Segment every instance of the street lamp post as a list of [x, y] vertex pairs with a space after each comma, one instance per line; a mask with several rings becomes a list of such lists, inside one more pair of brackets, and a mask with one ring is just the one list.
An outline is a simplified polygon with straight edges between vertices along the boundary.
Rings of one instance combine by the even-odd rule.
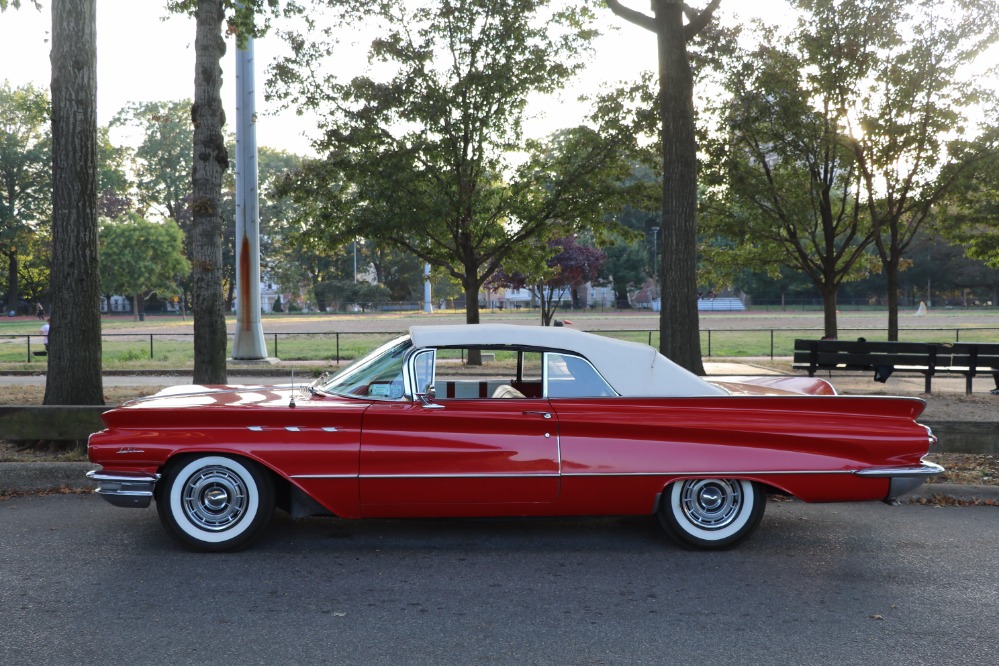
[[234, 337], [232, 359], [237, 360], [259, 360], [267, 358], [261, 321], [259, 222], [257, 147], [255, 129], [256, 116], [254, 95], [253, 39], [249, 38], [245, 49], [237, 49], [236, 56], [237, 99], [236, 148], [236, 247], [237, 323]]

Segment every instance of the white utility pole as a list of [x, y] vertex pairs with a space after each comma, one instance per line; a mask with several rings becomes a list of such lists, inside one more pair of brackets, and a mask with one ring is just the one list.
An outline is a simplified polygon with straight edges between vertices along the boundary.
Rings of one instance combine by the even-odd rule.
[[259, 222], [257, 148], [255, 128], [255, 98], [253, 40], [251, 36], [245, 48], [236, 50], [236, 86], [237, 90], [236, 117], [236, 237], [235, 241], [236, 271], [237, 317], [232, 356], [233, 360], [258, 360], [267, 358], [261, 321]]
[[426, 313], [433, 313], [433, 307], [431, 301], [432, 296], [431, 281], [431, 267], [430, 263], [425, 263], [424, 276], [425, 280], [424, 285], [424, 304], [423, 311]]

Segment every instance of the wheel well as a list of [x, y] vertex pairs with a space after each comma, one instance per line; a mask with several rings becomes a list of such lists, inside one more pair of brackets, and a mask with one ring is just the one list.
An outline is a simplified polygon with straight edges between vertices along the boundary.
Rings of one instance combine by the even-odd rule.
[[245, 464], [252, 464], [264, 474], [270, 477], [273, 483], [276, 506], [289, 513], [291, 488], [290, 482], [265, 464], [259, 461], [237, 453], [218, 451], [198, 451], [178, 453], [169, 457], [159, 468], [158, 472], [162, 474], [169, 466], [182, 465], [187, 461], [199, 457], [215, 455], [228, 457]]
[[[721, 475], [712, 478], [721, 478], [750, 481], [756, 484], [762, 494], [769, 495], [774, 495], [788, 497], [795, 497], [792, 493], [765, 482], [754, 479], [739, 477], [729, 477]], [[672, 480], [664, 486], [661, 492], [657, 494], [655, 504], [654, 510], [658, 510], [663, 502], [669, 502], [669, 489], [672, 484], [684, 481], [690, 478], [707, 478], [705, 477], [680, 477]]]
[[758, 481], [756, 481], [762, 492], [768, 495], [775, 495], [787, 497], [793, 497], [793, 495], [787, 491], [766, 483]]

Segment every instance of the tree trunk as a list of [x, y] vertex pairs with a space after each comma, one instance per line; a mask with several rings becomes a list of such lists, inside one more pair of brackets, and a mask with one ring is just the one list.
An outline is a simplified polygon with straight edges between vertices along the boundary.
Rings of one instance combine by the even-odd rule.
[[51, 60], [53, 207], [51, 291], [52, 305], [48, 368], [44, 404], [104, 405], [101, 369], [102, 348], [98, 270], [96, 67], [96, 0], [52, 0], [52, 43]]
[[12, 248], [7, 254], [8, 262], [8, 283], [6, 303], [7, 303], [7, 311], [17, 311], [19, 306], [20, 301], [18, 279], [18, 256], [16, 248]]
[[[898, 281], [899, 283], [898, 258], [884, 263], [884, 267], [886, 274], [888, 311], [888, 335], [887, 339], [890, 341], [898, 341], [899, 331], [898, 313], [899, 307], [899, 294]], [[894, 255], [897, 257], [901, 255]]]
[[833, 281], [829, 280], [820, 286], [823, 299], [824, 313], [824, 338], [835, 339], [838, 337], [837, 305], [838, 287]]
[[663, 150], [663, 213], [660, 332], [660, 352], [689, 371], [703, 376], [704, 370], [701, 355], [696, 280], [697, 166], [693, 98], [693, 77], [687, 52], [683, 21], [683, 4], [674, 0], [656, 0], [654, 4], [660, 73], [661, 134]]
[[480, 324], [480, 310], [478, 297], [478, 293], [481, 285], [476, 283], [472, 280], [466, 279], [463, 284], [466, 300], [466, 324]]
[[227, 382], [226, 353], [227, 336], [222, 289], [223, 267], [222, 251], [223, 223], [220, 204], [223, 172], [228, 168], [228, 158], [223, 136], [224, 113], [220, 96], [222, 72], [219, 62], [226, 49], [222, 34], [223, 13], [222, 0], [199, 0], [196, 12], [197, 33], [195, 42], [196, 58], [195, 89], [192, 119], [194, 126], [194, 144], [192, 220], [189, 241], [192, 264], [192, 285], [194, 328], [194, 384], [223, 384]]
[[[478, 298], [478, 294], [481, 284], [476, 282], [470, 278], [466, 278], [463, 282], [466, 300], [466, 324], [472, 325], [480, 323], [480, 311]], [[475, 349], [469, 349], [466, 364], [472, 366], [482, 366], [481, 350]], [[468, 271], [465, 275], [472, 275], [475, 271]]]
[[542, 326], [551, 326], [557, 306], [553, 304], [554, 290], [549, 289], [543, 283], [538, 285], [538, 292], [540, 295], [540, 304], [541, 320]]

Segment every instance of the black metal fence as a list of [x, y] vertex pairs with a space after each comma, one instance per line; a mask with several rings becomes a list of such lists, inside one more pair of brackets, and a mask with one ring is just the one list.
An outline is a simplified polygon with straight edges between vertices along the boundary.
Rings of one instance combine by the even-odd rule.
[[[309, 332], [265, 334], [267, 354], [285, 361], [317, 364], [337, 364], [357, 358], [390, 338], [400, 335], [400, 331], [374, 332]], [[191, 367], [193, 360], [193, 334], [175, 333], [107, 333], [102, 336], [103, 367], [107, 370], [147, 367], [164, 369]], [[820, 328], [783, 329], [706, 329], [701, 331], [701, 351], [707, 358], [788, 357], [793, 354], [794, 340], [798, 338], [818, 339], [824, 334]], [[47, 358], [42, 335], [0, 335], [0, 367], [43, 371]], [[900, 330], [900, 338], [904, 341], [937, 342], [999, 342], [999, 327], [986, 328], [925, 328]], [[659, 347], [659, 330], [609, 330], [595, 333]], [[873, 328], [839, 329], [840, 339], [885, 340], [886, 330]]]

